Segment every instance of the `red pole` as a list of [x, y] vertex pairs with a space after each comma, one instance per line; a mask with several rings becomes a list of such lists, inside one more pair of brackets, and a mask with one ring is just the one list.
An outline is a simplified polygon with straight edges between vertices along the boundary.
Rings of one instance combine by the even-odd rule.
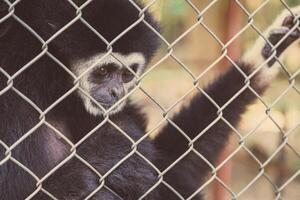
[[[237, 4], [233, 0], [229, 0], [227, 9], [226, 14], [227, 23], [225, 28], [226, 30], [225, 43], [231, 39], [241, 29], [242, 21], [242, 12]], [[232, 162], [228, 161], [218, 172], [218, 177], [226, 184], [230, 183], [232, 170]], [[229, 45], [228, 49], [228, 53], [229, 57], [233, 60], [237, 60], [241, 53], [240, 36], [234, 42]], [[216, 182], [214, 186], [214, 200], [224, 200], [231, 199], [228, 192], [221, 184]], [[219, 164], [226, 159], [228, 155], [232, 152], [233, 148], [229, 143], [222, 153], [219, 159]], [[222, 69], [227, 69], [228, 61], [224, 58], [222, 65]]]

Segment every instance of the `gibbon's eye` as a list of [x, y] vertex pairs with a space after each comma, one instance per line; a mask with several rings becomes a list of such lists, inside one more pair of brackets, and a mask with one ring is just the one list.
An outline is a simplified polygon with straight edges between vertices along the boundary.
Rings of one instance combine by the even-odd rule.
[[97, 75], [104, 77], [108, 75], [108, 71], [105, 67], [101, 67], [101, 68], [97, 70]]
[[134, 74], [128, 70], [127, 69], [123, 71], [122, 78], [125, 83], [127, 83], [131, 81], [134, 77]]
[[[127, 83], [131, 81], [135, 76], [130, 70], [126, 69], [125, 68], [122, 74], [122, 78], [125, 83]], [[130, 67], [135, 73], [137, 72], [137, 68], [138, 66], [136, 65], [134, 65]]]

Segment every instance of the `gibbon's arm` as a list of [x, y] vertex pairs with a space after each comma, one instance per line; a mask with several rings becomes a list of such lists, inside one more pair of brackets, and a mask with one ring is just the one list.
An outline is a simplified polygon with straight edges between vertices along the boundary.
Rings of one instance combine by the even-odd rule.
[[[252, 77], [250, 81], [251, 86], [258, 94], [262, 94], [272, 80], [275, 76], [277, 70], [274, 66], [276, 59], [270, 59], [273, 53], [272, 48], [261, 36], [256, 42], [253, 47], [237, 64], [245, 74], [249, 75], [259, 66], [268, 60], [269, 62]], [[192, 139], [208, 127], [212, 122], [218, 118], [218, 110], [214, 104], [210, 102], [206, 96], [202, 94], [198, 94], [192, 100], [188, 106], [184, 108], [176, 115], [171, 120]], [[225, 145], [232, 130], [222, 119], [221, 119], [210, 128], [205, 131], [194, 144], [195, 148], [206, 158], [211, 162], [214, 163]], [[228, 72], [223, 75], [204, 90], [221, 108], [245, 86], [245, 77], [233, 66]], [[284, 50], [300, 37], [299, 31], [294, 23], [294, 19], [290, 14], [285, 12], [277, 18], [273, 25], [268, 28], [264, 35], [274, 46], [290, 31], [295, 30], [276, 48], [276, 56], [279, 57]], [[164, 157], [171, 162], [178, 158], [183, 153], [188, 150], [188, 141], [182, 135], [172, 124], [168, 123], [160, 132], [154, 140], [155, 145], [159, 148], [162, 153], [168, 155]], [[248, 87], [233, 100], [228, 104], [222, 112], [223, 118], [227, 120], [231, 125], [235, 127], [239, 121], [247, 106], [252, 103], [257, 98]], [[158, 165], [164, 169], [167, 165], [163, 166], [165, 162], [157, 161]], [[295, 9], [295, 13], [300, 13], [300, 7]], [[201, 170], [201, 174], [206, 173]]]

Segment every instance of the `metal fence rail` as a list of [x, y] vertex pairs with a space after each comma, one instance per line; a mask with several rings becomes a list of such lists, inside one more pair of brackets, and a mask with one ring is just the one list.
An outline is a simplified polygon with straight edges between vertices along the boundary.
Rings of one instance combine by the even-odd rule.
[[[128, 3], [134, 5], [139, 12], [139, 19], [121, 33], [112, 41], [108, 41], [85, 20], [82, 15], [83, 9], [93, 0], [89, 0], [79, 7], [71, 0], [67, 0], [76, 10], [76, 16], [46, 41], [41, 38], [36, 32], [19, 17], [15, 13], [15, 7], [23, 0], [17, 0], [12, 3], [8, 0], [3, 0], [9, 7], [9, 11], [7, 15], [0, 19], [0, 24], [11, 18], [15, 20], [32, 34], [36, 39], [40, 41], [41, 47], [40, 53], [14, 74], [10, 76], [0, 65], [0, 73], [7, 78], [7, 86], [0, 91], [0, 97], [9, 91], [13, 91], [39, 113], [39, 122], [13, 144], [9, 146], [0, 140], [0, 144], [5, 150], [5, 156], [0, 162], [0, 166], [9, 161], [14, 163], [36, 180], [36, 190], [26, 199], [32, 199], [37, 193], [42, 192], [52, 199], [57, 199], [55, 196], [43, 188], [43, 182], [71, 159], [76, 158], [99, 176], [99, 186], [85, 199], [89, 199], [102, 188], [106, 188], [117, 196], [119, 192], [111, 190], [105, 183], [105, 178], [108, 176], [118, 167], [134, 154], [146, 161], [158, 173], [158, 180], [140, 199], [145, 197], [160, 184], [163, 184], [176, 194], [179, 199], [186, 199], [178, 192], [167, 182], [163, 178], [166, 173], [175, 165], [183, 159], [188, 153], [194, 152], [211, 167], [211, 176], [202, 186], [192, 194], [187, 199], [191, 199], [200, 192], [204, 190], [211, 182], [216, 181], [220, 183], [231, 195], [231, 199], [237, 199], [251, 187], [256, 183], [258, 179], [263, 178], [273, 186], [274, 192], [276, 199], [282, 199], [282, 193], [288, 185], [296, 179], [300, 174], [300, 168], [281, 185], [276, 185], [265, 171], [265, 168], [283, 148], [290, 148], [300, 160], [300, 152], [289, 143], [289, 137], [292, 132], [300, 126], [300, 122], [292, 129], [285, 131], [276, 121], [270, 113], [276, 105], [289, 91], [293, 90], [300, 95], [300, 90], [296, 84], [296, 80], [300, 75], [300, 68], [292, 74], [285, 65], [278, 60], [282, 68], [286, 73], [289, 85], [283, 93], [272, 103], [268, 104], [262, 97], [258, 96], [259, 101], [265, 106], [265, 115], [261, 122], [270, 119], [277, 126], [280, 131], [282, 143], [270, 157], [265, 162], [261, 162], [249, 149], [244, 142], [258, 129], [259, 125], [250, 132], [246, 134], [242, 134], [226, 120], [222, 114], [223, 110], [244, 90], [251, 87], [249, 83], [223, 106], [221, 107], [198, 85], [198, 81], [204, 77], [211, 70], [224, 58], [230, 62], [234, 67], [239, 68], [237, 64], [228, 56], [227, 48], [242, 34], [246, 31], [250, 29], [254, 30], [259, 37], [264, 37], [261, 31], [254, 23], [254, 18], [258, 12], [270, 2], [270, 0], [265, 0], [254, 12], [249, 12], [242, 2], [238, 0], [234, 1], [248, 18], [248, 23], [233, 37], [227, 43], [223, 43], [204, 21], [204, 14], [211, 9], [212, 6], [221, 0], [212, 0], [204, 9], [200, 10], [189, 0], [184, 0], [193, 10], [197, 15], [195, 23], [183, 33], [173, 42], [168, 41], [145, 20], [144, 15], [145, 11], [155, 4], [158, 0], [148, 1], [145, 7], [141, 8], [132, 0], [128, 0]], [[140, 91], [148, 97], [154, 103], [160, 108], [160, 112], [163, 118], [157, 125], [150, 130], [139, 140], [135, 141], [125, 132], [118, 127], [111, 119], [109, 113], [116, 105], [105, 111], [105, 120], [100, 124], [88, 133], [78, 142], [75, 145], [56, 128], [48, 122], [45, 116], [54, 108], [74, 91], [79, 90], [87, 96], [92, 99], [92, 97], [80, 87], [79, 80], [95, 66], [92, 66], [78, 77], [72, 73], [64, 64], [48, 51], [48, 45], [69, 27], [73, 24], [79, 21], [92, 31], [97, 37], [107, 45], [107, 53], [100, 59], [104, 59], [110, 55], [114, 57], [113, 48], [114, 44], [123, 36], [140, 23], [144, 23], [147, 27], [157, 35], [168, 49], [167, 54], [145, 71], [138, 79], [136, 87], [124, 97], [119, 102], [129, 97], [136, 91]], [[40, 109], [37, 105], [14, 86], [14, 80], [33, 64], [43, 56], [48, 56], [72, 77], [73, 81], [73, 87], [45, 110]], [[16, 159], [14, 157], [12, 152], [18, 145], [24, 141], [37, 130], [40, 126], [45, 126], [51, 129], [71, 147], [69, 155], [43, 177], [39, 178], [36, 174]], [[131, 142], [132, 146], [131, 152], [121, 160], [105, 174], [101, 174], [89, 163], [76, 152], [77, 147], [82, 144], [100, 127], [106, 123], [112, 125]], [[194, 86], [171, 106], [167, 108], [164, 107], [148, 93], [141, 85], [141, 81], [155, 68], [161, 65], [167, 59], [172, 59], [192, 78]], [[142, 141], [159, 128], [166, 121], [171, 124], [187, 138], [189, 142], [189, 147], [186, 152], [171, 165], [162, 172], [148, 160], [143, 154], [139, 152], [137, 147]], [[218, 110], [218, 117], [204, 130], [195, 139], [190, 139], [169, 117], [169, 113], [182, 101], [195, 90], [199, 91], [203, 94], [215, 105]], [[183, 63], [174, 53], [177, 44], [187, 37], [187, 35], [199, 26], [203, 27], [219, 45], [222, 54], [199, 75], [195, 76], [188, 66]], [[193, 143], [220, 120], [231, 126], [232, 131], [239, 139], [239, 145], [231, 154], [216, 167], [212, 164], [194, 148]], [[259, 166], [259, 170], [256, 176], [239, 192], [235, 192], [219, 178], [217, 172], [241, 150], [246, 151], [249, 156], [253, 158]], [[293, 15], [295, 15], [288, 4], [284, 0], [280, 0], [281, 4]]]

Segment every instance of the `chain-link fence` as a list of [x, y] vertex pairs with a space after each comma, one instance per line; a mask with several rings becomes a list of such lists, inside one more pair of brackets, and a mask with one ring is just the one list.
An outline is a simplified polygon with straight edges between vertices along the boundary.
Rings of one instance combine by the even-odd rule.
[[[238, 64], [228, 54], [228, 48], [245, 32], [251, 29], [259, 37], [267, 39], [263, 32], [256, 24], [257, 20], [256, 15], [273, 1], [269, 0], [262, 1], [255, 10], [249, 11], [242, 1], [237, 0], [233, 2], [247, 18], [247, 23], [232, 37], [224, 43], [205, 22], [206, 13], [214, 6], [225, 2], [218, 0], [213, 0], [201, 9], [197, 7], [193, 1], [183, 0], [193, 10], [195, 22], [173, 41], [168, 41], [146, 18], [145, 13], [157, 4], [160, 0], [146, 1], [142, 7], [133, 0], [128, 0], [128, 4], [134, 7], [138, 12], [138, 17], [131, 25], [124, 29], [112, 40], [108, 40], [85, 19], [83, 14], [86, 7], [94, 0], [88, 0], [79, 5], [70, 0], [65, 0], [74, 10], [74, 18], [66, 20], [65, 24], [52, 34], [46, 40], [34, 29], [37, 27], [30, 27], [16, 12], [22, 0], [11, 1], [3, 0], [3, 14], [0, 20], [0, 33], [5, 32], [7, 20], [12, 20], [39, 42], [40, 49], [33, 52], [37, 53], [27, 57], [28, 62], [13, 73], [7, 71], [0, 56], [0, 83], [5, 82], [4, 87], [0, 88], [0, 99], [5, 97], [8, 93], [12, 94], [18, 103], [25, 105], [38, 114], [34, 127], [23, 127], [18, 130], [19, 124], [11, 124], [15, 119], [7, 119], [8, 125], [0, 129], [0, 157], [0, 174], [2, 178], [10, 170], [5, 168], [9, 162], [22, 173], [16, 175], [24, 174], [26, 180], [33, 179], [35, 183], [35, 190], [25, 199], [33, 199], [41, 193], [49, 199], [60, 199], [47, 190], [44, 183], [72, 160], [77, 160], [76, 168], [79, 162], [99, 178], [98, 187], [92, 189], [84, 199], [91, 199], [103, 189], [114, 195], [115, 199], [129, 199], [122, 196], [118, 190], [107, 184], [106, 179], [125, 163], [134, 156], [138, 157], [140, 161], [155, 171], [156, 182], [144, 184], [149, 186], [138, 199], [146, 199], [154, 191], [162, 185], [178, 199], [195, 199], [201, 193], [210, 191], [212, 183], [217, 183], [229, 194], [231, 199], [244, 199], [243, 194], [250, 190], [260, 181], [264, 180], [262, 187], [271, 186], [274, 199], [290, 199], [300, 197], [300, 193], [296, 188], [295, 195], [285, 198], [284, 192], [289, 185], [299, 181], [300, 169], [300, 149], [290, 141], [290, 136], [298, 134], [300, 119], [296, 117], [296, 123], [291, 127], [287, 128], [275, 118], [272, 112], [279, 102], [286, 97], [288, 93], [293, 92], [295, 98], [300, 97], [300, 91], [297, 79], [300, 75], [299, 67], [292, 72], [286, 64], [276, 58], [284, 74], [282, 79], [288, 84], [271, 103], [265, 101], [264, 97], [257, 94], [248, 81], [253, 77], [245, 76], [245, 85], [225, 103], [221, 105], [199, 86], [199, 82], [219, 65], [220, 61], [225, 60], [238, 69]], [[143, 74], [139, 74], [128, 68], [135, 75], [136, 83], [135, 87], [110, 108], [106, 109], [93, 98], [82, 86], [81, 81], [85, 75], [95, 68], [97, 63], [93, 64], [80, 74], [76, 74], [61, 60], [51, 52], [51, 43], [76, 23], [80, 23], [102, 42], [106, 45], [107, 50], [98, 61], [104, 60], [111, 56], [122, 62], [114, 52], [114, 45], [123, 37], [140, 24], [144, 24], [148, 31], [155, 35], [167, 50], [165, 54], [160, 52], [161, 57], [149, 66]], [[46, 57], [53, 62], [55, 67], [60, 68], [73, 83], [68, 90], [60, 93], [50, 105], [37, 105], [35, 101], [27, 96], [27, 91], [22, 91], [15, 86], [15, 82], [35, 64]], [[59, 107], [61, 103], [78, 91], [100, 107], [103, 111], [104, 119], [99, 122], [82, 135], [75, 143], [63, 132], [63, 128], [55, 126], [47, 116]], [[36, 132], [43, 128], [52, 131], [69, 152], [46, 173], [41, 174], [28, 167], [26, 163], [21, 162], [24, 158], [17, 154], [19, 146], [26, 144], [27, 140], [34, 137]], [[96, 131], [107, 124], [130, 143], [131, 149], [116, 160], [113, 165], [103, 172], [99, 172], [95, 163], [91, 163], [77, 150], [98, 132]], [[171, 104], [166, 107], [142, 86], [144, 79], [161, 66], [169, 59], [182, 69], [189, 79], [192, 86]], [[125, 100], [131, 97], [137, 91], [154, 105], [156, 112], [160, 117], [140, 138], [136, 139], [114, 120], [114, 115], [109, 114]], [[212, 122], [207, 125], [195, 138], [191, 138], [174, 122], [171, 114], [173, 110], [195, 91], [201, 92], [215, 107], [217, 114]], [[188, 144], [184, 152], [170, 163], [171, 164], [162, 171], [150, 161], [149, 157], [142, 152], [139, 147], [155, 133], [167, 123], [180, 132]], [[200, 73], [196, 75], [187, 64], [178, 57], [174, 52], [187, 37], [198, 27], [203, 28], [218, 45], [219, 56]], [[220, 121], [228, 125], [237, 141], [235, 147], [218, 165], [211, 163], [210, 158], [206, 158], [194, 147], [194, 143]], [[164, 176], [176, 166], [181, 164], [191, 152], [209, 167], [209, 173], [206, 180], [191, 193], [186, 196], [177, 191], [172, 182], [168, 182]], [[243, 93], [245, 89], [250, 89], [257, 98], [265, 113], [253, 116], [259, 118], [257, 124], [251, 124], [251, 130], [245, 133], [241, 133], [240, 129], [232, 125], [223, 114], [224, 110]], [[219, 175], [223, 168], [237, 156], [240, 152], [244, 152], [247, 157], [255, 163], [257, 170], [252, 177], [237, 190], [231, 188], [232, 183], [228, 183], [221, 179]], [[271, 133], [279, 138], [279, 145], [263, 160], [247, 145], [247, 141], [254, 136], [265, 121], [271, 121], [276, 128], [278, 133]], [[293, 153], [294, 169], [284, 180], [276, 181], [266, 170], [282, 153], [285, 148]], [[298, 18], [288, 3], [283, 0], [277, 0], [293, 17]], [[4, 105], [4, 101], [0, 101], [1, 121], [12, 116], [3, 116], [5, 106], [9, 107], [14, 104]], [[21, 131], [20, 137], [9, 140], [5, 139], [3, 135], [14, 134]], [[275, 173], [285, 173], [286, 168], [281, 169], [282, 163], [278, 162], [275, 168]], [[39, 152], [32, 152], [31, 159], [41, 159]], [[17, 115], [25, 115], [20, 119], [25, 120], [28, 116], [21, 108]], [[292, 29], [299, 29], [299, 21], [296, 20]], [[232, 176], [236, 179], [242, 178], [243, 174], [237, 175]], [[1, 188], [8, 185], [0, 180]], [[279, 46], [288, 36], [275, 45]], [[36, 81], [32, 87], [40, 87]], [[55, 26], [51, 19], [48, 24]], [[11, 129], [11, 133], [1, 133]], [[185, 176], [189, 172], [185, 171], [181, 176]], [[6, 48], [6, 46], [0, 44], [0, 48]], [[261, 63], [261, 68], [268, 63]], [[56, 149], [54, 141], [52, 148]], [[165, 79], [162, 75], [158, 79]], [[59, 144], [56, 151], [60, 151]], [[12, 44], [19, 41], [10, 41]], [[3, 195], [6, 191], [0, 191]], [[239, 181], [234, 183], [240, 185]], [[169, 94], [159, 94], [164, 96]], [[71, 116], [66, 115], [66, 119]]]

